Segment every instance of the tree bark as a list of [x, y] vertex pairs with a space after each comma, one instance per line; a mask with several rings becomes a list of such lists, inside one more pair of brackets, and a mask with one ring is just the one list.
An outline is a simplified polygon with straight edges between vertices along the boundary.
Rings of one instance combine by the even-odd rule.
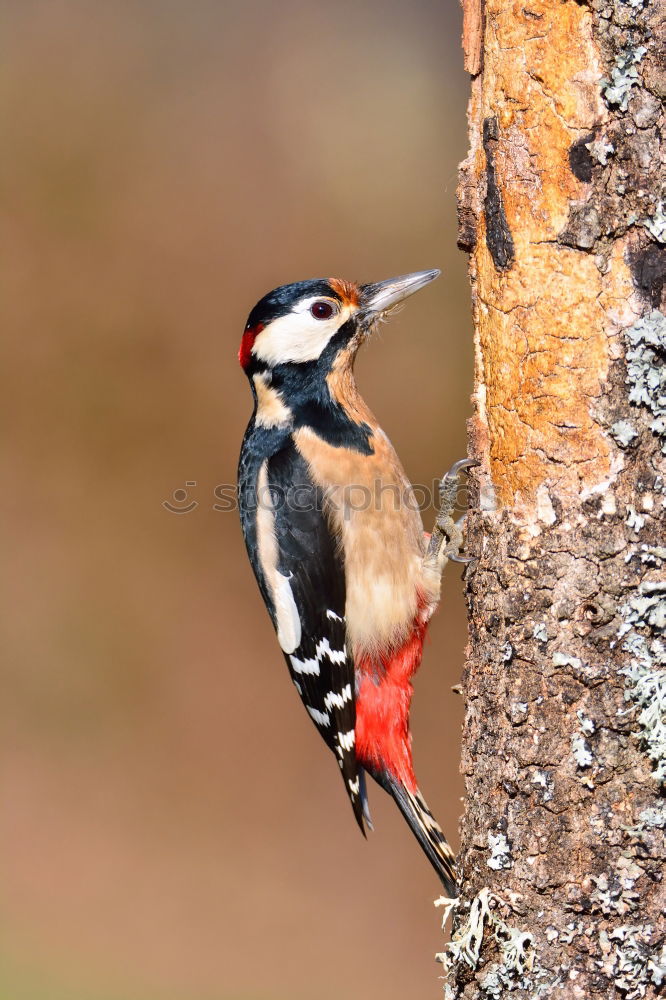
[[666, 466], [666, 319], [664, 315], [666, 196], [664, 189], [664, 5], [643, 0], [519, 0], [471, 1], [465, 5], [465, 61], [473, 77], [469, 114], [470, 152], [461, 169], [459, 193], [460, 246], [469, 251], [476, 352], [472, 454], [480, 460], [478, 501], [469, 507], [467, 547], [477, 559], [466, 572], [471, 631], [463, 687], [466, 703], [462, 764], [467, 789], [460, 858], [464, 894], [454, 916], [453, 937], [444, 954], [447, 998], [524, 997], [617, 998], [657, 997], [666, 978], [664, 849], [666, 759], [665, 548]]

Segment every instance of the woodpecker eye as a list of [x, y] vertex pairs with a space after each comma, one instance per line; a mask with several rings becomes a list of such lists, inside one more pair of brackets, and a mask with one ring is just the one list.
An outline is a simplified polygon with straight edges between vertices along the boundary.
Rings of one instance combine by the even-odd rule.
[[310, 310], [311, 315], [316, 319], [321, 320], [329, 319], [334, 314], [334, 308], [331, 303], [324, 301], [316, 301], [311, 305]]

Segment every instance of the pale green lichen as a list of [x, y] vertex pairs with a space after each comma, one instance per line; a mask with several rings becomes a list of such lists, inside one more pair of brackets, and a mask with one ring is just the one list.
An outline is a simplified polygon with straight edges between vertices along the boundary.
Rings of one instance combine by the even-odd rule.
[[629, 420], [621, 420], [613, 424], [610, 430], [611, 435], [619, 446], [623, 448], [627, 447], [638, 437], [638, 433]]
[[442, 929], [445, 929], [449, 917], [457, 908], [460, 902], [459, 898], [453, 898], [445, 896], [439, 896], [434, 902], [434, 907], [442, 907], [444, 911], [442, 918]]
[[594, 762], [594, 757], [591, 751], [591, 747], [582, 734], [575, 734], [572, 738], [572, 753], [578, 769], [585, 769], [591, 766]]
[[554, 666], [572, 666], [576, 671], [580, 671], [582, 667], [582, 662], [579, 657], [569, 656], [561, 652], [555, 652], [552, 656], [552, 662]]
[[621, 671], [628, 679], [629, 686], [625, 696], [635, 702], [640, 710], [637, 720], [640, 728], [640, 735], [649, 756], [655, 766], [653, 774], [656, 780], [661, 783], [666, 782], [666, 673], [662, 670], [648, 670], [643, 664], [633, 661], [631, 665]]
[[614, 66], [611, 71], [610, 79], [604, 78], [600, 81], [602, 92], [607, 104], [619, 107], [623, 112], [627, 110], [632, 87], [640, 81], [637, 67], [648, 49], [642, 45], [633, 50], [626, 50], [618, 55]]
[[481, 990], [490, 997], [499, 998], [505, 993], [520, 989], [532, 990], [532, 996], [538, 997], [542, 996], [543, 984], [539, 984], [538, 980], [546, 975], [543, 970], [535, 969], [535, 958], [532, 935], [526, 932], [519, 932], [509, 928], [509, 937], [499, 944], [504, 960], [500, 963], [492, 963], [478, 985]]
[[625, 522], [628, 528], [637, 534], [644, 526], [646, 521], [646, 517], [638, 513], [633, 505], [627, 503], [627, 515]]
[[519, 725], [524, 722], [527, 718], [529, 710], [529, 705], [525, 702], [512, 702], [509, 709], [509, 715], [513, 725]]
[[663, 359], [666, 348], [666, 318], [659, 310], [655, 310], [640, 319], [623, 332], [627, 342], [626, 360], [627, 370], [626, 382], [630, 385], [629, 400], [632, 404], [647, 408], [654, 417], [649, 429], [660, 439], [662, 452], [666, 455], [666, 366]]
[[582, 921], [568, 922], [564, 929], [556, 932], [555, 937], [561, 944], [570, 944], [574, 939], [583, 935], [586, 929]]
[[581, 730], [584, 735], [587, 736], [593, 735], [596, 731], [596, 723], [591, 719], [586, 717], [582, 709], [577, 711], [577, 716], [579, 720]]
[[533, 631], [533, 636], [536, 640], [544, 643], [548, 641], [548, 632], [545, 623], [541, 622], [535, 625]]
[[585, 144], [585, 146], [594, 160], [604, 166], [608, 163], [610, 156], [615, 152], [615, 148], [612, 142], [608, 141], [602, 137]]
[[[666, 650], [664, 644], [666, 625], [666, 581], [646, 579], [627, 599], [620, 611], [622, 621], [617, 635], [629, 661], [620, 671], [626, 681], [625, 700], [633, 706], [619, 714], [631, 712], [635, 733], [653, 766], [653, 775], [658, 783], [666, 783]], [[654, 310], [624, 331], [626, 346], [626, 379], [629, 403], [646, 411], [651, 416], [650, 431], [658, 437], [662, 453], [666, 454], [666, 317], [658, 310]], [[662, 956], [651, 945], [652, 927], [621, 927], [605, 938], [604, 969], [628, 1000], [644, 996], [651, 982], [660, 981]], [[639, 895], [635, 885], [643, 872], [632, 860], [622, 858], [614, 869], [593, 878], [594, 889], [590, 896], [593, 907], [608, 915], [625, 915], [639, 907]], [[664, 482], [658, 475], [640, 498], [639, 508], [627, 504], [626, 524], [636, 534], [661, 515], [657, 508], [664, 506]], [[666, 826], [666, 808], [661, 806], [642, 810], [634, 827], [626, 827], [627, 833], [654, 844], [655, 830]], [[660, 569], [666, 560], [666, 545], [632, 545], [624, 561], [638, 563], [652, 571]], [[621, 447], [626, 447], [635, 440], [633, 423], [619, 420], [610, 433]], [[660, 203], [654, 236], [663, 239], [666, 234], [666, 220]]]
[[666, 954], [664, 947], [658, 948], [652, 944], [653, 925], [647, 924], [643, 926], [622, 926], [609, 933], [602, 931], [599, 936], [603, 960], [596, 962], [603, 974], [609, 978], [622, 993], [625, 1000], [638, 1000], [646, 996], [647, 990], [651, 983], [660, 986], [666, 976]]
[[643, 224], [657, 242], [666, 243], [666, 203], [662, 200], [657, 205], [654, 216], [648, 218], [644, 220]]
[[636, 908], [639, 898], [639, 894], [635, 889], [636, 882], [644, 874], [643, 870], [629, 858], [622, 856], [618, 861], [613, 872], [592, 876], [592, 882], [596, 885], [590, 896], [594, 909], [601, 910], [605, 915], [616, 914], [623, 916]]
[[[583, 710], [578, 710], [577, 714], [581, 732], [573, 735], [571, 738], [572, 753], [578, 770], [585, 770], [591, 767], [595, 763], [595, 758], [590, 744], [587, 738], [595, 733], [596, 729], [596, 725], [592, 719], [587, 718], [584, 714]], [[581, 782], [591, 789], [595, 788], [591, 778], [587, 777], [580, 777]]]
[[[534, 991], [533, 995], [542, 996], [546, 986], [540, 982], [546, 975], [538, 966], [532, 933], [509, 926], [498, 912], [499, 907], [509, 905], [489, 889], [484, 887], [471, 902], [467, 919], [457, 930], [443, 952], [436, 956], [448, 973], [456, 963], [462, 962], [473, 970], [477, 969], [481, 961], [480, 953], [485, 929], [491, 930], [499, 949], [500, 961], [489, 966], [480, 984], [482, 991], [491, 996], [499, 997], [506, 990], [522, 989]], [[447, 996], [453, 996], [452, 991], [447, 988]]]
[[490, 868], [494, 870], [508, 869], [512, 867], [513, 863], [510, 850], [510, 846], [504, 834], [500, 833], [496, 835], [488, 833], [488, 844], [491, 854], [490, 858], [486, 859], [486, 865]]
[[639, 588], [637, 593], [619, 610], [624, 621], [618, 633], [624, 640], [622, 648], [632, 656], [628, 665], [619, 671], [628, 680], [624, 698], [636, 705], [637, 713], [638, 735], [649, 757], [654, 765], [654, 778], [660, 782], [666, 782], [666, 669], [666, 650], [662, 637], [666, 624], [666, 581], [645, 581]]
[[637, 555], [642, 564], [652, 566], [659, 568], [666, 559], [666, 547], [662, 546], [652, 546], [645, 544], [641, 544], [638, 548], [633, 547], [625, 557], [625, 562], [629, 563]]
[[446, 944], [444, 951], [436, 955], [436, 960], [442, 963], [447, 973], [455, 963], [462, 962], [474, 970], [478, 964], [485, 925], [493, 920], [493, 915], [491, 911], [491, 902], [499, 905], [502, 901], [486, 887], [469, 904], [470, 910], [468, 918], [456, 931], [453, 935], [451, 941]]
[[659, 952], [652, 955], [648, 960], [648, 968], [652, 981], [659, 987], [663, 985], [666, 978], [666, 942]]
[[502, 658], [505, 663], [510, 662], [514, 655], [514, 648], [510, 641], [506, 641], [503, 645], [501, 649]]
[[651, 831], [666, 828], [666, 804], [653, 807], [648, 807], [640, 812], [638, 818], [638, 822], [634, 825], [622, 827], [630, 836], [645, 839], [650, 836]]
[[533, 784], [537, 785], [543, 789], [543, 794], [542, 798], [543, 802], [547, 802], [552, 801], [554, 794], [553, 788], [554, 784], [552, 773], [542, 770], [537, 770], [531, 779]]
[[650, 827], [663, 829], [666, 828], [666, 805], [661, 805], [656, 807], [648, 807], [639, 814], [639, 821], [645, 827]]

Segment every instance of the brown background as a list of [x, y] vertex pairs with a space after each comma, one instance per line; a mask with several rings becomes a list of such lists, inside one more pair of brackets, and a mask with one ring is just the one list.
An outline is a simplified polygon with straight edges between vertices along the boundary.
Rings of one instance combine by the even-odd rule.
[[[3, 4], [5, 52], [1, 95], [5, 140], [0, 172], [8, 249], [3, 260], [2, 455], [2, 859], [0, 995], [10, 1000], [387, 1000], [439, 997], [437, 880], [387, 797], [370, 789], [376, 831], [365, 844], [357, 831], [335, 766], [295, 696], [244, 555], [236, 514], [213, 511], [215, 485], [231, 483], [251, 398], [235, 356], [247, 313], [258, 297], [278, 283], [326, 274], [369, 281], [436, 265], [445, 270], [366, 350], [357, 367], [362, 388], [416, 481], [426, 483], [463, 454], [471, 363], [465, 259], [454, 249], [455, 171], [464, 153], [465, 77], [460, 66], [458, 5], [371, 0], [358, 4], [121, 0], [110, 3], [22, 0]], [[461, 788], [457, 773], [460, 707], [450, 688], [459, 678], [464, 631], [458, 569], [452, 566], [417, 687], [413, 716], [417, 772], [430, 804], [455, 842]], [[162, 507], [187, 480], [196, 510], [174, 515]]]

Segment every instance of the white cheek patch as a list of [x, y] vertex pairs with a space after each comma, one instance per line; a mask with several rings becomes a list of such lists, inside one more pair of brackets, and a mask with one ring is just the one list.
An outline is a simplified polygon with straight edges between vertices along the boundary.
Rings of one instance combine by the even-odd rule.
[[314, 302], [322, 300], [322, 296], [314, 296], [299, 302], [295, 310], [272, 321], [258, 334], [251, 352], [255, 357], [271, 366], [282, 363], [299, 363], [316, 360], [321, 354], [331, 339], [354, 311], [354, 307], [346, 306], [326, 320], [319, 320], [310, 315], [310, 307]]

